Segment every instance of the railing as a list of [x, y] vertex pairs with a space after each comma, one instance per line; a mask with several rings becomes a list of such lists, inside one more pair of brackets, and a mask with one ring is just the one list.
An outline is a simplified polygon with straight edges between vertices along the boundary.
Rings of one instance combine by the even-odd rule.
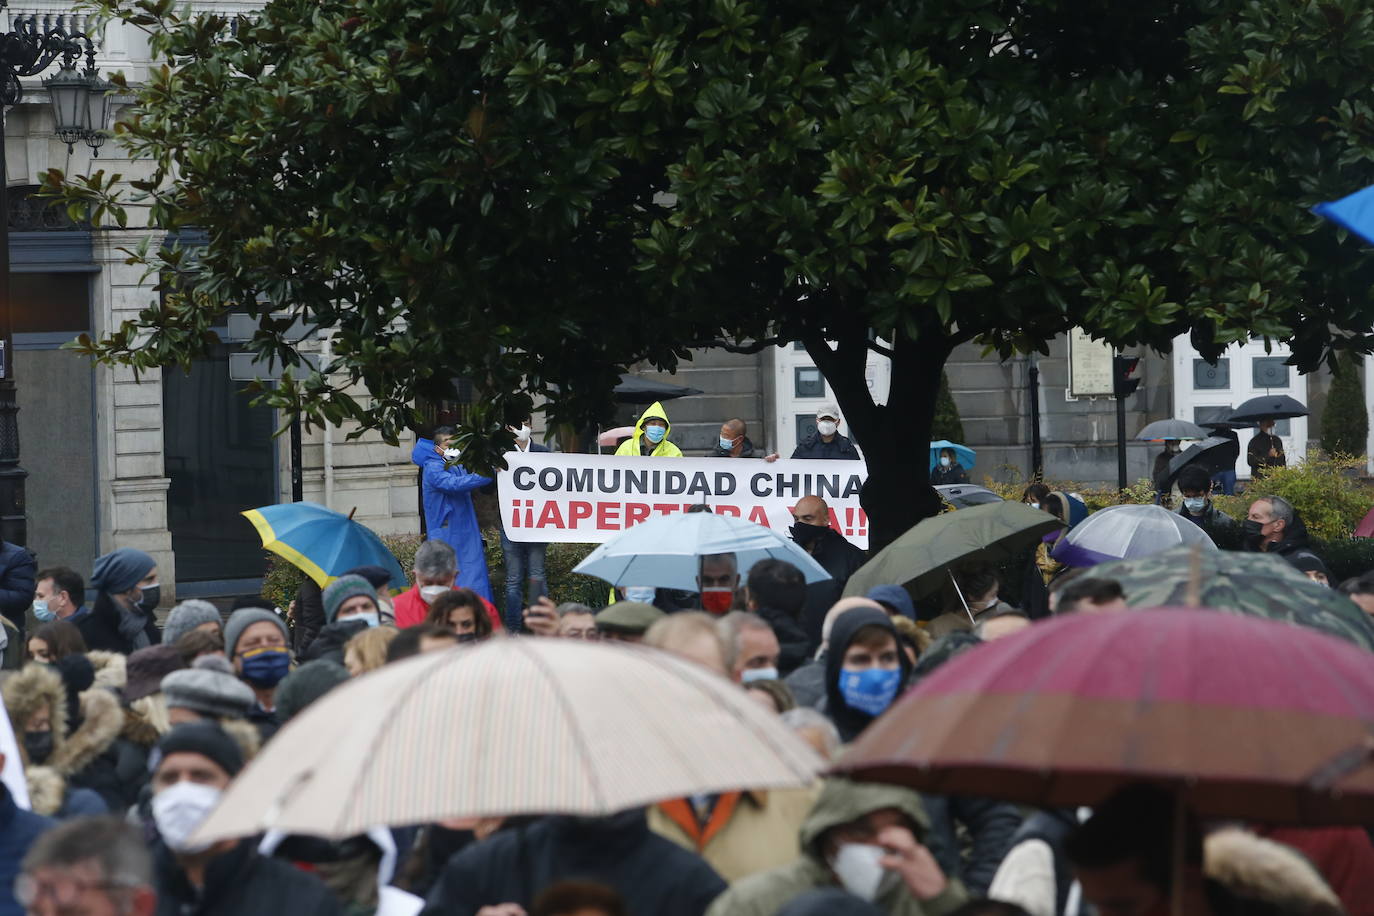
[[59, 8], [5, 7], [0, 9], [0, 32], [7, 32], [24, 22], [32, 23], [36, 29], [45, 32], [58, 27], [68, 34], [83, 34], [92, 41], [98, 55], [104, 50], [104, 28], [92, 13]]

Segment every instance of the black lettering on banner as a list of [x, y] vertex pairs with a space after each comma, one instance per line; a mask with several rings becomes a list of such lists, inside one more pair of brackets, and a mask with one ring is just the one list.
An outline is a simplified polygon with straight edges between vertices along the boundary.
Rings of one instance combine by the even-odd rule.
[[662, 493], [668, 495], [681, 495], [686, 491], [687, 479], [684, 473], [677, 471], [668, 471], [664, 476], [664, 487]]
[[794, 474], [790, 475], [778, 475], [776, 483], [776, 496], [780, 498], [790, 497], [795, 497], [801, 495], [801, 484], [800, 475]]
[[525, 466], [521, 466], [514, 469], [512, 473], [512, 481], [517, 490], [527, 491], [535, 488], [535, 484], [534, 477], [535, 473], [532, 467]]
[[566, 485], [568, 491], [577, 493], [588, 492], [592, 491], [592, 468], [568, 468], [566, 475]]
[[816, 495], [823, 497], [838, 497], [839, 493], [839, 480], [837, 476], [825, 476], [824, 475], [816, 477]]
[[771, 475], [767, 473], [759, 473], [751, 476], [750, 483], [750, 491], [756, 497], [769, 497], [773, 494], [770, 485], [771, 480]]
[[714, 495], [717, 497], [730, 496], [734, 494], [737, 484], [737, 480], [734, 475], [726, 472], [717, 472], [714, 476]]
[[843, 493], [841, 494], [841, 498], [849, 498], [853, 496], [860, 496], [862, 487], [862, 478], [857, 475], [851, 475]]
[[686, 491], [687, 495], [699, 495], [704, 498], [710, 497], [712, 495], [705, 472], [696, 472], [692, 477], [691, 482]]
[[563, 481], [563, 476], [560, 470], [554, 467], [546, 467], [540, 471], [538, 479], [540, 488], [547, 492], [555, 492], [561, 489]]
[[[620, 485], [621, 473], [620, 469], [609, 470], [600, 468], [597, 472], [597, 487], [600, 492], [608, 494], [615, 494], [619, 489]], [[609, 481], [607, 476], [609, 473]]]
[[625, 475], [625, 488], [627, 494], [647, 494], [650, 492], [648, 488], [648, 472], [644, 470], [626, 470]]

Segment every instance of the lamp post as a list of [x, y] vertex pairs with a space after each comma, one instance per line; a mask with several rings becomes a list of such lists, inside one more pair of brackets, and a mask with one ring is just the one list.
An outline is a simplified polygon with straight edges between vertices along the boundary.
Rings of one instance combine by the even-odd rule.
[[[44, 82], [51, 94], [57, 137], [68, 144], [69, 153], [76, 140], [84, 140], [95, 150], [104, 140], [105, 121], [108, 117], [108, 84], [99, 79], [94, 64], [94, 46], [90, 39], [59, 27], [44, 30], [33, 16], [17, 21], [11, 31], [0, 34], [0, 106], [15, 106], [22, 98], [21, 78], [38, 75], [61, 57], [59, 73]], [[14, 356], [12, 302], [10, 291], [9, 226], [4, 115], [0, 109], [0, 539], [23, 546], [27, 539], [24, 490], [27, 473], [20, 465], [17, 394], [13, 373]], [[77, 73], [76, 63], [84, 55], [88, 64], [84, 73]]]

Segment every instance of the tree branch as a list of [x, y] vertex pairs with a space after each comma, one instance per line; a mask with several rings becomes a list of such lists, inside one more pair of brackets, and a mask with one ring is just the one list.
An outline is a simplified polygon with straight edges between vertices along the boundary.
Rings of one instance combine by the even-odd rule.
[[867, 340], [867, 348], [878, 354], [891, 358], [895, 356], [894, 350], [878, 343], [874, 340]]
[[736, 344], [720, 339], [689, 341], [681, 345], [690, 348], [720, 348], [732, 353], [747, 355], [757, 354], [772, 346], [779, 346], [791, 343], [793, 339], [778, 336], [754, 341], [748, 344]]

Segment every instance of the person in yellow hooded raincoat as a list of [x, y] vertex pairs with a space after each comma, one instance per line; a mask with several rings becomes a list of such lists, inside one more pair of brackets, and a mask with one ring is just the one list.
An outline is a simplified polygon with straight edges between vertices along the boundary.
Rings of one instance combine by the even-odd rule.
[[682, 457], [682, 452], [677, 446], [668, 440], [671, 426], [660, 403], [656, 401], [647, 408], [636, 423], [633, 436], [622, 443], [615, 453], [619, 456], [670, 457]]

